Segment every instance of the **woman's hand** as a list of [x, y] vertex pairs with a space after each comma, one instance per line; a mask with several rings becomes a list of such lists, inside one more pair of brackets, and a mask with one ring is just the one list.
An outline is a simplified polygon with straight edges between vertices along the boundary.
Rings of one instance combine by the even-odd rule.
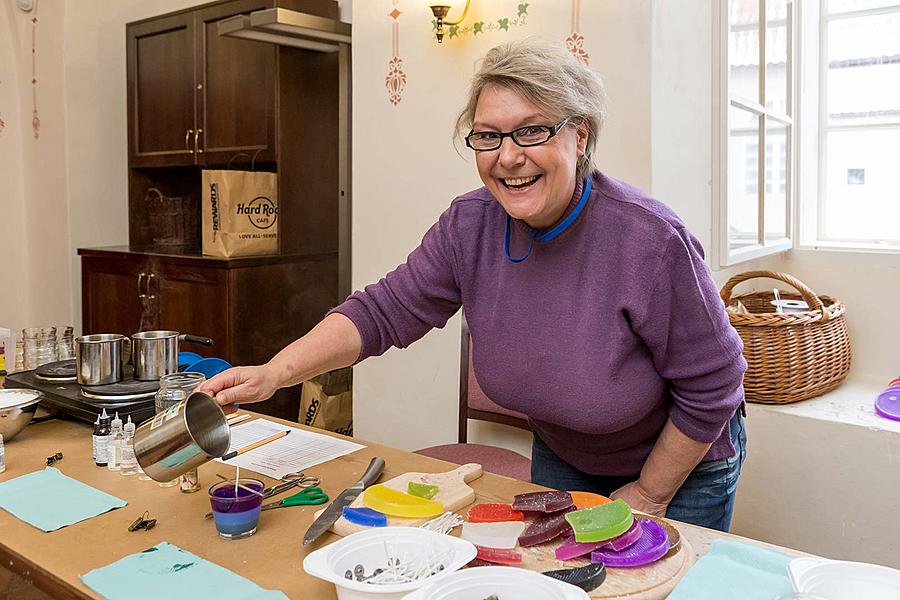
[[650, 497], [642, 487], [639, 480], [627, 484], [616, 490], [609, 497], [613, 499], [622, 499], [634, 510], [658, 517], [664, 517], [668, 506], [668, 502], [661, 502]]
[[198, 390], [213, 396], [220, 406], [227, 407], [237, 403], [249, 403], [262, 401], [270, 398], [281, 385], [274, 368], [267, 365], [235, 367], [222, 372], [200, 385]]

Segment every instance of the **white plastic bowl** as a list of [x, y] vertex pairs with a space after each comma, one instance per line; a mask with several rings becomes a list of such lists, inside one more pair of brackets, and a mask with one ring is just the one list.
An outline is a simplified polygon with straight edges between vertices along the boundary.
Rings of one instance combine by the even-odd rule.
[[546, 576], [539, 573], [518, 568], [497, 566], [499, 567], [475, 567], [456, 572], [433, 582], [407, 596], [405, 600], [483, 600], [494, 593], [501, 599], [528, 600], [589, 600], [588, 594], [583, 590], [575, 586]]
[[[474, 545], [462, 539], [419, 528], [403, 527], [383, 527], [368, 529], [351, 535], [307, 555], [303, 562], [303, 568], [308, 574], [335, 583], [338, 600], [399, 600], [425, 584], [445, 578], [475, 558], [477, 551]], [[413, 582], [397, 584], [374, 584], [345, 579], [346, 570], [352, 571], [356, 565], [361, 564], [368, 575], [377, 568], [385, 568], [387, 560], [385, 542], [399, 556], [416, 557], [423, 556], [430, 552], [434, 555], [450, 551], [448, 559], [443, 562], [444, 568], [441, 572], [428, 578]]]
[[792, 560], [789, 564], [789, 574], [795, 591], [814, 594], [830, 600], [897, 600], [900, 596], [900, 571], [888, 567], [866, 563], [830, 560], [821, 558], [804, 557]]

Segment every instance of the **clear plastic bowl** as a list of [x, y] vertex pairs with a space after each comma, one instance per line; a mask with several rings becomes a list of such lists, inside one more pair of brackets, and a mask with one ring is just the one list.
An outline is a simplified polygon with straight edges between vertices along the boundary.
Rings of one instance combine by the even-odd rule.
[[406, 600], [483, 600], [494, 594], [503, 599], [528, 600], [589, 600], [588, 594], [583, 590], [575, 586], [532, 571], [513, 567], [475, 567], [456, 572], [438, 581], [431, 583], [406, 597]]

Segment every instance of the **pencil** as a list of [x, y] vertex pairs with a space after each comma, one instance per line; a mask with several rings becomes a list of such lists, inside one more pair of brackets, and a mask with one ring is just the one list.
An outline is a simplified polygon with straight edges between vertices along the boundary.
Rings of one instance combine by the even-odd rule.
[[286, 430], [245, 446], [234, 451], [227, 453], [221, 457], [221, 460], [225, 461], [252, 450], [266, 444], [281, 438], [289, 434], [291, 430]]

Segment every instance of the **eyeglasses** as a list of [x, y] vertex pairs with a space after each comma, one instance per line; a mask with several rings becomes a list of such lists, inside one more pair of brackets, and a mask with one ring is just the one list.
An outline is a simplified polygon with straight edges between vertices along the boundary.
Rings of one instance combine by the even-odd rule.
[[573, 117], [567, 117], [554, 126], [538, 125], [531, 125], [522, 127], [509, 132], [477, 132], [471, 131], [465, 138], [466, 145], [476, 151], [489, 151], [499, 149], [505, 137], [510, 137], [519, 147], [529, 147], [544, 144], [557, 134]]

